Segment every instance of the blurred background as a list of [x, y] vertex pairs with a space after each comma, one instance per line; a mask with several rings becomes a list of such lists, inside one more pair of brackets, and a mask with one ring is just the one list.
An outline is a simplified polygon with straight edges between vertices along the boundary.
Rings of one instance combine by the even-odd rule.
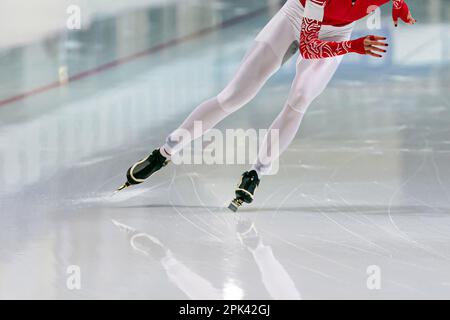
[[[368, 34], [387, 35], [391, 48], [383, 60], [348, 54], [328, 89], [309, 109], [296, 140], [282, 157], [280, 174], [264, 179], [254, 204], [235, 216], [223, 209], [233, 197], [233, 188], [246, 166], [172, 166], [148, 183], [114, 197], [109, 196], [123, 182], [128, 166], [162, 144], [165, 138], [200, 102], [218, 93], [229, 80], [256, 35], [285, 2], [277, 0], [190, 0], [66, 1], [44, 0], [32, 5], [26, 1], [1, 0], [0, 11], [0, 105], [0, 298], [112, 298], [171, 299], [198, 298], [198, 291], [219, 298], [450, 298], [450, 165], [450, 0], [407, 1], [418, 22], [415, 26], [392, 27], [389, 4], [382, 8], [379, 22], [373, 16], [357, 23], [353, 38]], [[285, 102], [295, 71], [295, 56], [267, 84], [255, 100], [220, 124], [219, 128], [267, 129]], [[149, 248], [149, 256], [137, 255], [123, 231], [111, 222], [112, 218], [159, 239], [165, 249]], [[380, 266], [384, 283], [380, 290], [367, 289], [367, 266]], [[82, 289], [70, 291], [66, 284], [68, 265], [81, 266]], [[240, 232], [253, 225], [251, 240], [242, 239]], [[80, 28], [72, 22], [79, 12]]]

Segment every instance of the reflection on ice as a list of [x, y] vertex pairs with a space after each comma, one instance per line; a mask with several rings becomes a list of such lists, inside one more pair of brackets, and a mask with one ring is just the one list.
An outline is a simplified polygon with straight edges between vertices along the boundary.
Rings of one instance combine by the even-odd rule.
[[270, 246], [264, 245], [263, 240], [256, 228], [253, 221], [246, 219], [239, 219], [236, 227], [239, 238], [242, 244], [246, 246], [253, 257], [260, 271], [262, 281], [271, 298], [284, 300], [289, 299], [301, 299], [301, 296], [293, 281], [282, 265], [275, 257]]
[[[170, 250], [155, 237], [146, 233], [138, 231], [131, 227], [115, 220], [112, 220], [113, 224], [119, 228], [126, 235], [131, 247], [136, 251], [147, 256], [161, 264], [171, 282], [172, 282], [191, 299], [210, 299], [214, 300], [223, 299], [230, 299], [237, 300], [245, 297], [245, 292], [237, 284], [233, 279], [228, 279], [224, 284], [222, 289], [215, 288], [209, 281], [189, 268], [176, 258]], [[270, 246], [264, 245], [263, 241], [255, 226], [253, 221], [243, 218], [237, 218], [236, 229], [237, 235], [242, 245], [246, 247], [251, 254], [258, 267], [261, 277], [262, 282], [266, 289], [272, 299], [301, 299], [301, 296], [292, 279], [281, 264], [274, 255]]]

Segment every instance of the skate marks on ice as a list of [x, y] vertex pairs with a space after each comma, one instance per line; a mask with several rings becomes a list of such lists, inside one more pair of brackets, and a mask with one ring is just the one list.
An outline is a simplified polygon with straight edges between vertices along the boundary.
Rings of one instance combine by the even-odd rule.
[[[163, 211], [169, 216], [173, 216], [174, 213], [198, 231], [207, 236], [209, 241], [223, 243], [225, 234], [231, 227], [230, 223], [223, 213], [225, 212], [225, 206], [221, 205], [222, 201], [218, 199], [211, 187], [211, 183], [206, 181], [204, 177], [196, 172], [190, 172], [182, 167], [172, 165], [169, 170], [164, 170], [156, 176], [153, 176], [141, 185], [128, 188], [111, 197], [109, 194], [83, 200], [83, 203], [94, 204], [101, 204], [103, 207], [111, 205], [111, 209], [116, 209], [120, 212], [130, 214], [137, 212], [157, 213]], [[152, 186], [146, 189], [147, 184]]]
[[[410, 168], [411, 172], [400, 179], [395, 186], [390, 186], [385, 183], [381, 183], [376, 180], [366, 186], [374, 189], [368, 193], [376, 196], [371, 202], [358, 200], [361, 204], [367, 203], [367, 208], [352, 205], [352, 200], [346, 198], [342, 194], [344, 190], [335, 179], [339, 171], [352, 164], [356, 158], [352, 158], [335, 169], [332, 175], [328, 178], [325, 191], [327, 199], [332, 195], [345, 205], [346, 216], [353, 219], [363, 218], [368, 224], [361, 221], [362, 225], [366, 228], [375, 227], [390, 237], [396, 238], [395, 242], [397, 243], [398, 239], [429, 254], [443, 259], [448, 261], [448, 256], [439, 251], [412, 238], [408, 233], [415, 232], [416, 226], [411, 230], [400, 229], [399, 220], [409, 222], [413, 216], [426, 221], [422, 226], [423, 232], [427, 232], [431, 228], [434, 221], [433, 217], [443, 217], [450, 213], [450, 208], [436, 205], [420, 199], [421, 195], [413, 195], [410, 190], [414, 190], [418, 186], [416, 178], [421, 181], [430, 174], [426, 169], [430, 170], [431, 166], [426, 166], [427, 159], [431, 157], [433, 159], [435, 155], [425, 134], [421, 134], [421, 139], [416, 140], [416, 148], [410, 148], [393, 150], [399, 154], [403, 154], [407, 152], [419, 162], [417, 166]], [[379, 211], [379, 215], [387, 217], [387, 223], [375, 223], [373, 218], [375, 213], [373, 210]], [[385, 205], [373, 206], [371, 203], [377, 198], [379, 203], [385, 203]], [[438, 183], [442, 179], [436, 172], [436, 167], [433, 171]], [[447, 195], [445, 187], [440, 183], [442, 191]], [[401, 205], [401, 203], [407, 203], [408, 205]], [[337, 185], [333, 189], [331, 185]], [[377, 217], [378, 221], [383, 220]], [[450, 239], [443, 234], [445, 238]]]
[[[402, 230], [394, 220], [392, 213], [392, 207], [395, 200], [398, 195], [404, 188], [411, 181], [422, 171], [425, 166], [428, 159], [428, 153], [424, 153], [423, 158], [416, 170], [414, 170], [412, 174], [406, 178], [400, 186], [393, 192], [392, 196], [389, 201], [388, 212], [389, 219], [392, 224], [398, 233], [398, 236], [416, 246], [426, 252], [439, 257], [448, 261], [450, 261], [450, 257], [442, 254], [431, 247], [423, 244], [416, 240], [415, 240], [403, 230]], [[424, 150], [429, 149], [429, 141], [423, 133], [422, 137], [424, 141]], [[448, 194], [443, 186], [440, 176], [437, 173], [436, 178], [439, 184], [444, 190], [448, 201]], [[436, 211], [432, 206], [428, 206], [430, 210]], [[436, 168], [435, 163], [433, 167], [436, 173]], [[425, 203], [418, 199], [415, 200]]]
[[[448, 261], [449, 257], [449, 250], [435, 249], [431, 241], [416, 231], [417, 227], [410, 224], [412, 215], [425, 222], [422, 226], [428, 237], [437, 232], [441, 235], [442, 239], [449, 239], [448, 234], [438, 230], [432, 231], [428, 234], [429, 230], [435, 229], [433, 216], [443, 218], [450, 213], [448, 192], [436, 162], [436, 157], [443, 154], [441, 149], [435, 152], [427, 134], [421, 133], [414, 145], [408, 148], [392, 149], [389, 153], [410, 158], [419, 163], [414, 167], [408, 167], [405, 176], [400, 176], [396, 184], [380, 183], [377, 176], [372, 176], [375, 181], [363, 183], [359, 188], [369, 187], [374, 190], [365, 193], [373, 195], [371, 199], [364, 201], [365, 195], [356, 201], [354, 196], [349, 194], [348, 200], [343, 194], [347, 188], [341, 182], [334, 180], [341, 171], [344, 177], [349, 170], [359, 162], [364, 160], [362, 152], [355, 152], [344, 161], [338, 164], [324, 183], [324, 196], [317, 194], [313, 196], [303, 196], [312, 202], [311, 210], [318, 211], [328, 219], [329, 215], [322, 209], [331, 208], [331, 212], [340, 214], [349, 220], [360, 224], [360, 228], [369, 229], [377, 228], [388, 235], [408, 244], [426, 253]], [[420, 181], [429, 181], [434, 184], [432, 180], [433, 175], [441, 191], [433, 185], [433, 191], [437, 193], [436, 197], [422, 200], [422, 195], [416, 191], [424, 187]], [[377, 216], [376, 223], [373, 218], [375, 214], [386, 217], [388, 224]], [[413, 231], [399, 224], [405, 222], [409, 226], [414, 226]], [[346, 224], [338, 223], [339, 228], [348, 231]], [[284, 206], [280, 210], [294, 210], [302, 208], [288, 208]], [[418, 236], [426, 240], [429, 244], [424, 244], [422, 240], [417, 239]], [[446, 197], [437, 196], [440, 192]], [[324, 200], [329, 206], [323, 206]], [[445, 223], [438, 227], [445, 228]], [[357, 187], [358, 183], [353, 184]]]
[[[360, 215], [365, 218], [367, 216], [385, 216], [388, 212], [388, 207], [382, 204], [378, 205], [369, 204], [363, 205], [353, 205], [349, 203], [345, 204], [331, 203], [328, 205], [323, 205], [324, 201], [319, 201], [319, 199], [315, 198], [317, 205], [304, 205], [300, 204], [296, 206], [295, 205], [271, 206], [261, 205], [257, 207], [250, 207], [246, 208], [245, 212], [251, 212], [255, 213], [260, 212], [275, 212], [280, 214], [284, 212], [299, 213], [309, 213], [313, 212], [336, 213], [342, 214], [346, 212], [349, 214]], [[417, 216], [424, 215], [433, 216], [450, 214], [450, 207], [433, 207], [434, 212], [430, 213], [430, 207], [422, 204], [416, 205], [393, 205], [391, 208], [391, 213], [400, 216]], [[353, 217], [348, 218], [365, 226], [370, 226], [370, 223], [365, 223]], [[377, 227], [372, 225], [373, 228]], [[309, 195], [307, 197], [312, 198]], [[276, 215], [276, 213], [270, 215]]]
[[219, 200], [214, 192], [210, 182], [206, 181], [204, 176], [195, 172], [190, 172], [182, 167], [172, 165], [157, 175], [153, 176], [144, 183], [138, 186], [133, 186], [113, 195], [111, 191], [112, 185], [117, 185], [116, 181], [122, 178], [122, 174], [116, 175], [96, 187], [94, 191], [77, 199], [70, 200], [70, 204], [78, 210], [84, 210], [96, 207], [111, 213], [120, 212], [120, 216], [126, 215], [135, 216], [141, 213], [157, 215], [161, 212], [173, 217], [174, 213], [203, 234], [211, 241], [218, 243], [223, 243], [225, 234], [232, 226], [223, 214], [225, 207], [221, 205], [223, 201]]
[[[326, 255], [324, 248], [331, 245], [345, 257], [346, 253], [342, 251], [357, 251], [367, 260], [380, 261], [397, 276], [386, 282], [394, 285], [401, 294], [416, 296], [426, 296], [439, 274], [443, 279], [447, 279], [442, 272], [448, 264], [450, 230], [447, 218], [450, 214], [450, 208], [444, 205], [432, 204], [412, 194], [415, 189], [405, 187], [402, 182], [390, 186], [376, 181], [352, 184], [333, 181], [336, 171], [329, 177], [324, 196], [320, 191], [320, 185], [325, 185], [320, 181], [309, 182], [308, 177], [302, 177], [303, 183], [288, 186], [275, 197], [272, 193], [269, 203], [275, 203], [279, 206], [266, 206], [266, 201], [258, 207], [246, 208], [247, 212], [271, 213], [272, 221], [283, 224], [288, 215], [296, 215], [304, 226], [300, 225], [297, 232], [279, 227], [283, 232], [274, 232], [273, 228], [264, 229], [268, 234], [301, 252], [305, 252], [313, 257], [323, 259], [326, 264], [331, 264], [361, 273], [359, 263], [361, 259], [353, 260], [343, 259], [338, 255]], [[410, 239], [403, 237], [391, 223], [389, 216], [403, 224], [402, 231], [408, 234]], [[399, 185], [403, 185], [400, 200], [389, 202]], [[358, 197], [355, 187], [364, 190], [365, 194], [376, 195], [369, 198], [361, 197], [356, 200], [354, 196]], [[427, 280], [421, 284], [414, 283], [413, 278], [407, 278], [406, 274]], [[319, 223], [326, 232], [322, 232], [314, 226]], [[316, 249], [309, 247], [312, 241], [318, 244]], [[319, 234], [309, 233], [309, 229], [319, 230]], [[340, 281], [348, 282], [349, 277], [343, 276]], [[400, 275], [398, 268], [404, 268], [404, 275]], [[437, 263], [427, 263], [428, 258]], [[334, 281], [338, 278], [332, 272]], [[418, 260], [416, 255], [423, 257]], [[310, 218], [318, 221], [311, 222]], [[442, 286], [438, 291], [443, 292]]]
[[[105, 182], [94, 191], [80, 199], [76, 199], [72, 200], [72, 204], [77, 205], [99, 205], [116, 204], [122, 206], [113, 206], [117, 208], [145, 208], [170, 207], [174, 206], [189, 207], [189, 205], [184, 206], [182, 203], [178, 205], [173, 203], [159, 204], [152, 203], [139, 205], [131, 204], [127, 206], [127, 201], [137, 198], [147, 197], [152, 194], [166, 194], [170, 195], [173, 190], [175, 180], [189, 180], [192, 185], [191, 189], [194, 193], [195, 199], [198, 200], [199, 205], [192, 204], [190, 207], [195, 208], [195, 207], [202, 208], [221, 209], [221, 206], [206, 205], [202, 199], [207, 197], [204, 195], [200, 197], [197, 190], [201, 182], [195, 180], [201, 179], [198, 174], [189, 172], [178, 175], [174, 169], [173, 177], [162, 176], [157, 178], [153, 177], [141, 185], [131, 186], [119, 192], [115, 191], [112, 187], [119, 178], [122, 178], [123, 174], [119, 174], [112, 177]], [[209, 200], [213, 194], [208, 194]], [[179, 191], [175, 190], [178, 195]]]
[[[193, 217], [189, 217], [176, 207], [172, 196], [178, 196], [184, 203], [184, 199], [181, 194], [174, 188], [174, 184], [177, 176], [177, 172], [175, 168], [172, 177], [169, 187], [169, 201], [172, 207], [178, 215], [194, 227], [203, 233], [220, 242], [224, 241], [221, 237], [225, 234], [221, 230], [224, 226], [227, 230], [230, 226], [225, 218], [221, 214], [209, 209], [204, 202], [201, 197], [198, 190], [197, 185], [193, 178], [194, 177], [198, 178], [200, 176], [196, 173], [192, 174], [187, 174], [184, 176], [188, 177], [191, 186], [195, 196], [195, 200], [199, 202], [207, 212], [213, 216], [215, 221], [218, 222], [216, 227], [211, 221], [211, 223], [204, 219], [198, 214], [191, 209], [187, 208], [192, 216]], [[199, 219], [199, 222], [194, 221]], [[217, 197], [215, 200], [217, 201]], [[207, 193], [211, 194], [210, 192]], [[201, 226], [204, 225], [205, 227]]]
[[[160, 263], [164, 270], [168, 279], [190, 299], [205, 299], [209, 300], [232, 299], [238, 300], [246, 298], [246, 293], [237, 280], [228, 278], [220, 289], [210, 281], [193, 270], [184, 263], [166, 246], [157, 238], [147, 233], [138, 231], [131, 227], [116, 220], [111, 221], [125, 235], [132, 249], [138, 253], [150, 258], [150, 263]], [[282, 299], [297, 300], [302, 298], [293, 280], [283, 266], [274, 255], [271, 247], [264, 244], [261, 236], [252, 220], [238, 217], [234, 220], [234, 231], [238, 240], [239, 245], [245, 248], [251, 255], [259, 271], [261, 281], [270, 297], [274, 299]]]
[[90, 205], [99, 205], [116, 204], [120, 204], [132, 199], [142, 196], [153, 191], [158, 190], [165, 185], [167, 185], [167, 181], [162, 183], [158, 184], [151, 187], [137, 187], [132, 189], [130, 188], [123, 192], [106, 191], [102, 192], [93, 192], [94, 196], [88, 196], [81, 199], [72, 200], [72, 203], [77, 206]]

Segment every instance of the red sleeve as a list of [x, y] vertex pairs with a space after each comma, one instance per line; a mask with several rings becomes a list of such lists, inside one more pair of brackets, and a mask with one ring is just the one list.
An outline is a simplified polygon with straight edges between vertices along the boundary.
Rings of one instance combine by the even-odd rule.
[[300, 37], [300, 54], [306, 59], [316, 59], [327, 58], [342, 55], [353, 52], [361, 54], [365, 54], [364, 41], [365, 38], [341, 42], [323, 41], [319, 39], [319, 34], [322, 24], [320, 17], [323, 16], [324, 9], [326, 5], [327, 0], [307, 0], [305, 7], [305, 15], [303, 18]]
[[354, 40], [340, 42], [326, 41], [319, 40], [319, 33], [321, 28], [321, 24], [319, 21], [308, 18], [303, 18], [300, 40], [300, 52], [305, 59], [319, 59], [332, 57], [354, 52], [354, 53], [365, 54], [364, 41], [365, 37]]

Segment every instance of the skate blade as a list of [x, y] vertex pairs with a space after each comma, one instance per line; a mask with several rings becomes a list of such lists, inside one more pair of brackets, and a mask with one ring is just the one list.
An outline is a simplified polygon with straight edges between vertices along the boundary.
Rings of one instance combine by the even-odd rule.
[[229, 209], [233, 212], [237, 212], [238, 208], [237, 206], [236, 206], [232, 203], [230, 203], [228, 207], [228, 209]]
[[243, 203], [239, 203], [236, 199], [234, 200], [229, 204], [228, 209], [229, 209], [234, 212], [237, 212], [239, 208], [242, 204]]
[[125, 184], [124, 184], [115, 191], [114, 192], [112, 195], [113, 196], [120, 192], [121, 191], [131, 186], [130, 185], [127, 181]]

